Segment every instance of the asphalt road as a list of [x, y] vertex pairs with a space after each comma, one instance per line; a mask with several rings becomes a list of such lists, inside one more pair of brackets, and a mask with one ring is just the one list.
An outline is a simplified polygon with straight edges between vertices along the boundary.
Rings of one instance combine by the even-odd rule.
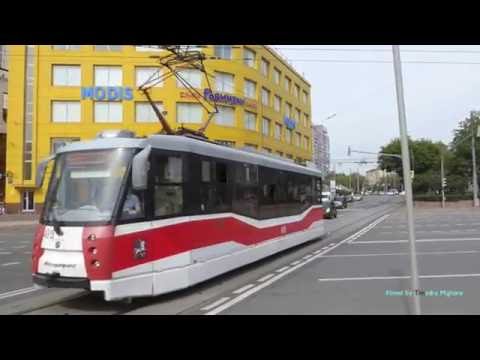
[[221, 314], [225, 315], [256, 314], [413, 314], [413, 296], [419, 296], [423, 314], [480, 314], [480, 216], [480, 212], [474, 209], [454, 210], [449, 209], [415, 210], [418, 259], [420, 278], [420, 291], [417, 295], [411, 288], [409, 253], [405, 207], [390, 213], [356, 236], [342, 240], [318, 254], [311, 253], [312, 257], [297, 265], [293, 263], [286, 269], [275, 271], [282, 273], [291, 272], [278, 280], [263, 287], [261, 279], [244, 285], [238, 290], [220, 297], [191, 311], [192, 314]]
[[[339, 211], [339, 218], [327, 221], [326, 225], [328, 234], [324, 239], [300, 246], [204, 283], [187, 290], [151, 299], [137, 299], [131, 304], [104, 302], [100, 295], [86, 293], [81, 290], [33, 290], [31, 281], [30, 256], [34, 227], [28, 226], [0, 230], [0, 250], [6, 254], [0, 256], [0, 314], [17, 313], [46, 314], [204, 314], [212, 313], [227, 314], [241, 314], [368, 313], [368, 302], [377, 295], [373, 292], [362, 290], [352, 297], [360, 307], [356, 309], [348, 301], [350, 288], [370, 286], [368, 281], [344, 282], [338, 287], [339, 281], [319, 282], [318, 278], [329, 278], [359, 276], [381, 273], [384, 265], [395, 264], [396, 274], [406, 273], [408, 267], [403, 268], [401, 259], [391, 263], [395, 255], [372, 257], [327, 257], [333, 255], [351, 255], [387, 251], [392, 252], [390, 247], [394, 246], [397, 252], [406, 252], [406, 244], [399, 243], [385, 244], [361, 244], [365, 241], [374, 241], [383, 237], [376, 233], [384, 226], [401, 226], [401, 213], [386, 219], [362, 237], [355, 239], [355, 244], [338, 244], [386, 214], [391, 214], [401, 207], [403, 199], [398, 197], [383, 197], [375, 196], [356, 203], [347, 209]], [[391, 238], [395, 240], [402, 229], [384, 228], [392, 233]], [[396, 307], [391, 305], [385, 310], [395, 313]], [[406, 309], [406, 303], [404, 298], [395, 300], [402, 301], [402, 309]], [[262, 289], [256, 290], [257, 285], [261, 285]], [[370, 237], [373, 233], [379, 236]], [[480, 216], [476, 221], [480, 223]]]

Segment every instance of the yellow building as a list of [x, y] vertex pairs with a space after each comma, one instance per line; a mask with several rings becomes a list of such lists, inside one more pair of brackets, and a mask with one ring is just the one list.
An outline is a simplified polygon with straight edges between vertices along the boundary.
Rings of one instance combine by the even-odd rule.
[[[158, 56], [164, 53], [155, 46], [77, 45], [50, 45], [34, 46], [17, 45], [9, 47], [9, 71], [7, 139], [7, 178], [5, 191], [7, 211], [11, 213], [40, 210], [43, 203], [47, 184], [41, 189], [35, 189], [35, 176], [37, 163], [52, 154], [58, 147], [67, 142], [91, 139], [104, 129], [129, 129], [141, 137], [160, 131], [160, 125], [145, 97], [138, 89], [159, 67]], [[201, 48], [208, 58], [205, 63], [214, 95], [231, 95], [219, 99], [219, 111], [205, 133], [210, 138], [238, 148], [253, 148], [302, 162], [312, 159], [312, 139], [310, 93], [310, 84], [302, 77], [271, 48], [261, 45], [214, 45]], [[166, 112], [167, 120], [172, 128], [185, 127], [196, 129], [207, 119], [207, 113], [173, 76], [151, 90], [152, 99]], [[184, 70], [182, 75], [205, 96], [210, 96], [205, 91], [208, 87], [207, 79], [201, 72]]]

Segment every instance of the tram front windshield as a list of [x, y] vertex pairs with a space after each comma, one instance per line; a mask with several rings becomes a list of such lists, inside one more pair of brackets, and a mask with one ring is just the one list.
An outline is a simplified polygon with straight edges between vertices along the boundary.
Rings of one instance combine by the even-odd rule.
[[120, 190], [134, 152], [132, 149], [117, 149], [113, 150], [85, 151], [60, 154], [57, 158], [55, 167], [51, 179], [50, 189], [47, 198], [43, 222], [50, 223], [57, 222], [62, 223], [67, 222], [107, 222], [111, 220], [114, 209], [120, 194]]

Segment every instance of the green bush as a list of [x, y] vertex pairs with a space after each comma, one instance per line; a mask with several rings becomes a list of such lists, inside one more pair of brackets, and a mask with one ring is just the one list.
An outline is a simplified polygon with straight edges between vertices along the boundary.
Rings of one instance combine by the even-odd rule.
[[[441, 199], [441, 195], [433, 194], [417, 194], [415, 195], [414, 196], [414, 201], [428, 201], [432, 202], [436, 201], [441, 202], [442, 198]], [[467, 200], [472, 200], [473, 196], [473, 194], [467, 194], [469, 193], [463, 194], [455, 194], [451, 193], [453, 194], [445, 194], [446, 200], [446, 201], [451, 202]]]

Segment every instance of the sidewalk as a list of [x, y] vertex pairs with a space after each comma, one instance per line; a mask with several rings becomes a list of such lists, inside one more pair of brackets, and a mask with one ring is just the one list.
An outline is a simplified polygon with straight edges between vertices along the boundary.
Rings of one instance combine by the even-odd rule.
[[2, 228], [18, 226], [34, 225], [38, 223], [38, 215], [26, 214], [3, 214], [5, 215], [0, 215], [0, 229]]

